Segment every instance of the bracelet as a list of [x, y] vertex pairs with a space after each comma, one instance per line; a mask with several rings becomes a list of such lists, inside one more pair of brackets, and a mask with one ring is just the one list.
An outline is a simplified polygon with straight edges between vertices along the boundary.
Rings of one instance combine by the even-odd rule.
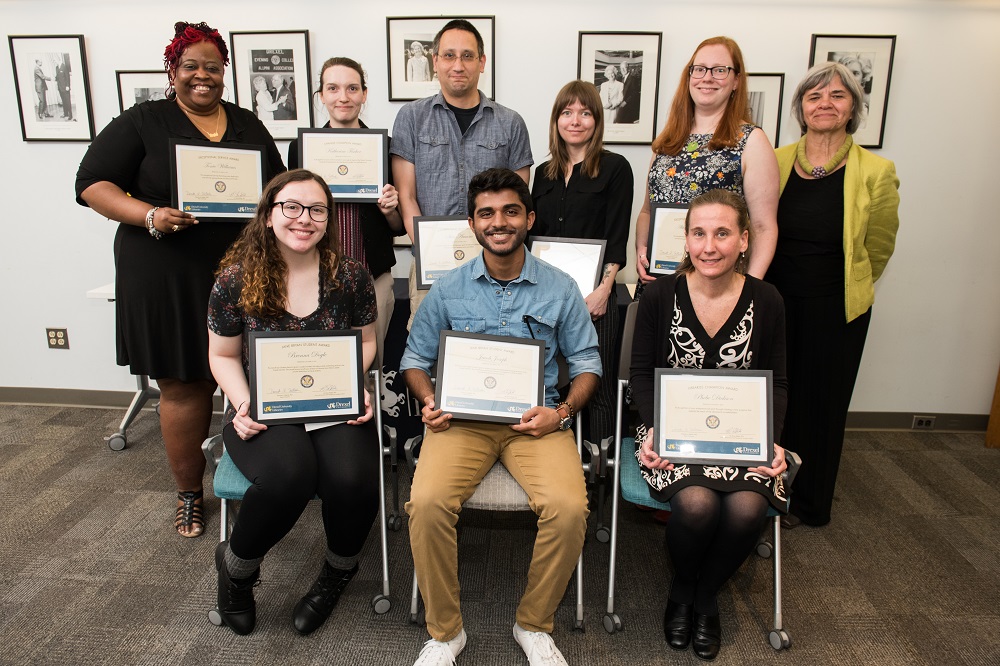
[[560, 407], [566, 407], [569, 417], [572, 418], [575, 416], [575, 410], [572, 404], [566, 401], [563, 401], [558, 404], [556, 408], [557, 412]]
[[147, 213], [145, 219], [145, 225], [149, 233], [155, 240], [159, 240], [165, 236], [165, 234], [155, 228], [153, 221], [154, 215], [159, 207], [152, 207]]

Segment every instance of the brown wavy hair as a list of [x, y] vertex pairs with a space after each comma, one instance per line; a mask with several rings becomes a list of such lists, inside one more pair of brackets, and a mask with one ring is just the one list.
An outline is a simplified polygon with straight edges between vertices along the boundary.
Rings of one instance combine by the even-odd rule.
[[[737, 223], [740, 234], [747, 231], [747, 250], [737, 259], [734, 269], [739, 274], [746, 275], [749, 265], [752, 248], [753, 233], [748, 206], [742, 197], [728, 190], [717, 188], [709, 190], [693, 199], [690, 204], [685, 219], [685, 237], [689, 231], [691, 214], [696, 209], [704, 206], [716, 204], [725, 206], [733, 210], [737, 216]], [[683, 259], [675, 270], [676, 274], [688, 274], [695, 270], [689, 255], [685, 250]]]
[[572, 169], [566, 144], [560, 135], [558, 129], [558, 120], [563, 110], [572, 104], [578, 102], [592, 113], [595, 121], [594, 132], [587, 145], [581, 171], [587, 177], [593, 179], [599, 175], [600, 159], [603, 152], [604, 114], [599, 92], [594, 84], [580, 80], [575, 80], [568, 83], [557, 93], [550, 117], [549, 134], [549, 151], [552, 158], [546, 168], [544, 175], [550, 180], [564, 178]]
[[328, 186], [321, 177], [306, 169], [297, 169], [284, 172], [275, 177], [265, 186], [254, 217], [242, 230], [239, 236], [223, 257], [216, 275], [236, 264], [241, 270], [242, 287], [238, 304], [247, 313], [256, 317], [278, 317], [284, 315], [287, 298], [286, 284], [287, 268], [273, 232], [267, 225], [278, 194], [287, 184], [312, 180], [320, 186], [325, 194], [330, 213], [327, 231], [316, 246], [320, 254], [320, 270], [327, 275], [331, 289], [340, 289], [336, 276], [339, 267], [340, 249], [335, 205]]
[[652, 145], [653, 152], [658, 154], [675, 155], [687, 144], [694, 120], [694, 103], [688, 88], [690, 80], [689, 70], [698, 51], [706, 45], [721, 45], [727, 48], [733, 61], [734, 74], [737, 78], [737, 85], [728, 103], [723, 116], [710, 141], [705, 148], [709, 150], [718, 150], [725, 147], [735, 147], [739, 139], [741, 125], [749, 120], [749, 98], [747, 88], [748, 81], [742, 53], [737, 43], [729, 37], [717, 36], [702, 41], [695, 50], [689, 60], [685, 65], [673, 99], [667, 123]]

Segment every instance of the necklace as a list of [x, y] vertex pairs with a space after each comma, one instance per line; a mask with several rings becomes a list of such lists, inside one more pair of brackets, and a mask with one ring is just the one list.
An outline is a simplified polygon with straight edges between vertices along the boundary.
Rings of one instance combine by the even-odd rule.
[[800, 167], [807, 173], [811, 174], [813, 178], [820, 179], [829, 175], [840, 163], [844, 158], [853, 144], [853, 139], [851, 135], [847, 135], [845, 142], [827, 163], [822, 166], [813, 166], [809, 161], [806, 155], [806, 151], [805, 136], [798, 142], [797, 151], [797, 161]]
[[215, 129], [215, 132], [210, 132], [196, 120], [197, 116], [184, 109], [185, 113], [191, 121], [201, 133], [211, 139], [216, 139], [219, 135], [219, 129], [222, 112], [222, 107], [220, 103], [217, 109]]

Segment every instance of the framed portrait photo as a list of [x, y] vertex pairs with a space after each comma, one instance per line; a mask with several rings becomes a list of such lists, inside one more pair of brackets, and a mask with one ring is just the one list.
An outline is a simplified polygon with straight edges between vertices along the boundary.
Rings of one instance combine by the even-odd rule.
[[387, 17], [387, 54], [390, 101], [410, 101], [434, 95], [441, 89], [434, 68], [432, 46], [435, 35], [448, 22], [455, 19], [465, 19], [475, 27], [483, 38], [486, 62], [477, 87], [490, 99], [494, 99], [495, 77], [495, 16], [437, 16], [433, 17]]
[[55, 35], [25, 36], [9, 35], [9, 42], [23, 141], [92, 141], [94, 137], [94, 124], [83, 35]]
[[858, 81], [862, 89], [867, 116], [853, 136], [854, 141], [864, 148], [882, 148], [896, 35], [819, 35], [813, 34], [812, 39], [809, 67], [825, 61], [836, 61], [844, 65]]
[[748, 90], [750, 109], [750, 114], [753, 124], [763, 129], [775, 147], [779, 146], [784, 79], [784, 73], [748, 73]]
[[585, 81], [592, 81], [599, 91], [605, 114], [604, 142], [611, 144], [652, 144], [657, 129], [656, 118], [662, 33], [642, 32], [580, 32], [577, 77]]
[[231, 32], [231, 63], [235, 88], [236, 104], [253, 112], [269, 131], [273, 138], [288, 140], [297, 138], [299, 128], [313, 127], [313, 106], [310, 102], [311, 76], [308, 30], [293, 31]]
[[166, 72], [162, 70], [118, 70], [116, 74], [120, 112], [142, 102], [154, 100], [165, 99], [168, 80]]

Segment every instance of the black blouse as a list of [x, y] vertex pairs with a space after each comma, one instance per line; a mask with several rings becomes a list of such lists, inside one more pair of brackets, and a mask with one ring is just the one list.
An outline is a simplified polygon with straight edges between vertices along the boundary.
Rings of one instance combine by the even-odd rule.
[[532, 192], [536, 218], [531, 235], [570, 238], [603, 239], [607, 241], [604, 262], [617, 264], [623, 269], [627, 258], [626, 244], [630, 230], [634, 181], [631, 168], [625, 157], [605, 150], [601, 156], [599, 174], [594, 180], [581, 173], [581, 164], [575, 165], [568, 184], [562, 176], [552, 180], [545, 177], [548, 161], [536, 168]]

